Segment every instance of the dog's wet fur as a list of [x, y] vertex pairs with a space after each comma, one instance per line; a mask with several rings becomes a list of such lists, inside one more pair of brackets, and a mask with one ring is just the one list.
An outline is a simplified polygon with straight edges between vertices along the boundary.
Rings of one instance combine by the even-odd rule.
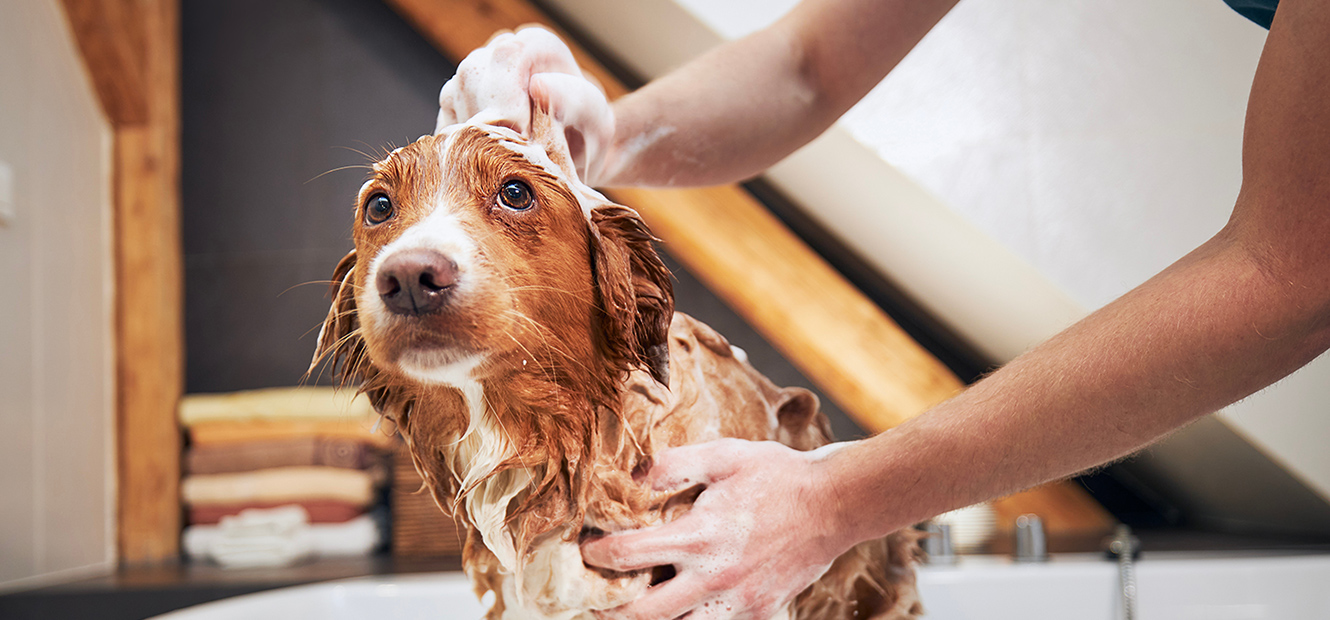
[[[464, 125], [419, 140], [380, 159], [358, 197], [353, 250], [335, 267], [332, 306], [320, 335], [315, 363], [332, 357], [341, 380], [366, 392], [380, 413], [394, 421], [438, 506], [469, 526], [463, 562], [479, 593], [496, 593], [488, 618], [593, 617], [593, 611], [623, 605], [674, 574], [673, 566], [620, 574], [583, 565], [577, 545], [585, 537], [668, 522], [688, 509], [702, 487], [671, 494], [654, 493], [637, 482], [661, 449], [726, 437], [776, 441], [806, 451], [831, 442], [829, 426], [813, 394], [800, 388], [778, 388], [754, 369], [717, 332], [674, 310], [670, 275], [653, 248], [653, 238], [638, 214], [576, 183], [562, 133], [538, 116], [529, 139], [503, 127]], [[792, 603], [795, 618], [911, 618], [920, 613], [912, 569], [920, 554], [916, 534], [904, 531], [853, 547]], [[449, 271], [446, 284], [421, 276], [434, 305], [385, 305], [385, 290], [397, 282], [384, 271], [395, 253], [422, 252]], [[515, 182], [528, 187], [531, 202], [513, 209], [500, 192], [521, 193]]]

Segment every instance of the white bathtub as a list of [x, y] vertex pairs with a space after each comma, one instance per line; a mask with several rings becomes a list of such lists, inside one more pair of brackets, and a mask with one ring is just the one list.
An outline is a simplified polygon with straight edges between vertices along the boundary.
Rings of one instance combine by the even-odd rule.
[[[1162, 553], [1146, 555], [1136, 564], [1137, 617], [1142, 620], [1330, 620], [1330, 555], [1224, 556]], [[1040, 620], [1048, 619], [1113, 620], [1120, 617], [1118, 566], [1096, 555], [1058, 557], [1045, 564], [1014, 564], [1001, 559], [965, 558], [956, 568], [930, 567], [920, 571], [920, 590], [929, 618], [941, 620]]]
[[[1330, 620], [1330, 555], [1223, 555], [1148, 554], [1137, 564], [1138, 616], [1141, 620]], [[1059, 556], [1047, 564], [1018, 565], [996, 558], [966, 557], [956, 567], [924, 567], [918, 572], [921, 592], [929, 620], [1113, 620], [1119, 617], [1117, 565], [1093, 556]], [[160, 616], [156, 620], [230, 620], [240, 618], [291, 620], [399, 620], [403, 619], [474, 620], [484, 612], [464, 576], [454, 572], [351, 579], [263, 592], [210, 603]]]

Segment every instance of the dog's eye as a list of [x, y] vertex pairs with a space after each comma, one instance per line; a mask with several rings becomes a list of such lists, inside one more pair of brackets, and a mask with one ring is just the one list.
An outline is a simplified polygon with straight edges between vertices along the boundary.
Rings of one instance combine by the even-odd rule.
[[365, 203], [365, 221], [367, 225], [374, 225], [379, 224], [389, 219], [394, 215], [395, 209], [390, 199], [385, 194], [375, 194]]
[[499, 200], [508, 208], [517, 211], [524, 211], [531, 208], [534, 202], [532, 192], [529, 186], [521, 181], [513, 180], [504, 183], [499, 192]]

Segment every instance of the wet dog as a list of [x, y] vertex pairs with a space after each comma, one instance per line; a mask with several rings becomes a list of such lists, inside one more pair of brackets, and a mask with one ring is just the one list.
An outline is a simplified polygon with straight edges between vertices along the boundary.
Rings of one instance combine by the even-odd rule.
[[[667, 494], [653, 492], [633, 481], [650, 467], [652, 456], [665, 448], [726, 437], [778, 441], [803, 451], [830, 443], [830, 429], [814, 395], [800, 388], [778, 388], [756, 371], [716, 331], [674, 310], [670, 275], [654, 250], [652, 236], [634, 210], [613, 203], [577, 180], [563, 131], [538, 112], [527, 137], [508, 128], [475, 122], [449, 126], [375, 162], [371, 178], [359, 191], [354, 228], [355, 249], [335, 268], [332, 306], [320, 334], [316, 362], [332, 357], [344, 381], [357, 384], [399, 429], [436, 503], [469, 526], [463, 562], [479, 593], [496, 593], [488, 618], [581, 618], [626, 603], [672, 575], [670, 566], [621, 574], [585, 566], [577, 545], [585, 536], [661, 524], [687, 510], [702, 488]], [[918, 553], [915, 536], [899, 533], [852, 548], [792, 604], [789, 615], [802, 618], [907, 618], [919, 613], [912, 566]]]

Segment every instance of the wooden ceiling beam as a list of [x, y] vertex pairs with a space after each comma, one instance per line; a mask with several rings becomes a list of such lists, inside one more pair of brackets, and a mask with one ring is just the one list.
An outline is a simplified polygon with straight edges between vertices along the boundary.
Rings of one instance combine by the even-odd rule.
[[143, 6], [133, 0], [61, 0], [69, 22], [103, 109], [114, 126], [139, 125], [147, 122], [149, 108]]

